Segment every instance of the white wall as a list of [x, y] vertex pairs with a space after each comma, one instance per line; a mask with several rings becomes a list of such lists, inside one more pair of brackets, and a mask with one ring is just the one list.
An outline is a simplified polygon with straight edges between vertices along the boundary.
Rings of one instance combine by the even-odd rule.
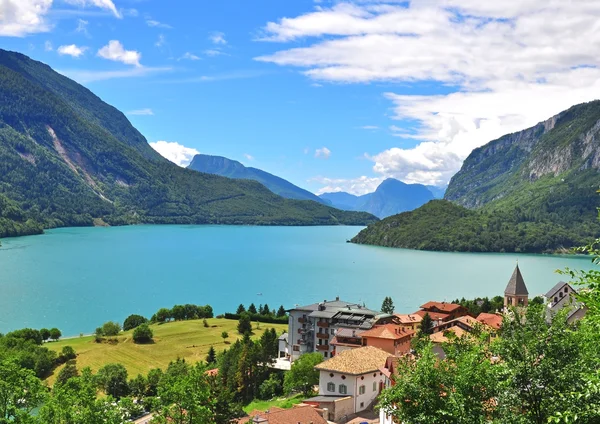
[[[336, 396], [345, 395], [339, 392], [339, 387], [341, 383], [347, 386], [347, 390], [346, 395], [354, 397], [354, 412], [359, 412], [367, 408], [375, 399], [379, 394], [379, 384], [385, 382], [385, 377], [379, 371], [373, 372], [359, 376], [345, 375], [346, 379], [342, 379], [342, 374], [328, 371], [320, 371], [319, 388], [319, 394], [326, 396]], [[335, 383], [335, 392], [331, 392], [327, 390], [328, 383]], [[359, 386], [365, 385], [365, 394], [359, 394]], [[373, 383], [375, 383], [375, 390], [373, 390]], [[361, 408], [361, 403], [363, 404]]]

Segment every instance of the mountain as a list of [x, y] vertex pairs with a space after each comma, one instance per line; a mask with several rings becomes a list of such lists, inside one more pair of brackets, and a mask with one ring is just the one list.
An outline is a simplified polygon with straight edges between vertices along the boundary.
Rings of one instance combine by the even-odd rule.
[[318, 203], [285, 199], [276, 195], [255, 181], [230, 179], [180, 168], [158, 155], [121, 112], [104, 102], [90, 91], [48, 67], [21, 54], [0, 50], [0, 237], [38, 233], [44, 228], [63, 226], [144, 223], [202, 224], [206, 223], [274, 225], [363, 224], [377, 220], [372, 215], [340, 211]]
[[330, 202], [333, 206], [344, 210], [363, 211], [368, 212], [380, 218], [384, 218], [402, 212], [412, 210], [435, 198], [433, 195], [424, 185], [418, 184], [407, 184], [395, 179], [389, 178], [382, 182], [378, 187], [375, 192], [366, 194], [361, 196], [356, 196], [345, 192], [329, 193], [324, 193], [319, 197]]
[[439, 199], [443, 199], [447, 188], [446, 186], [441, 187], [439, 186], [430, 185], [426, 185], [427, 189], [433, 194], [434, 198]]
[[600, 100], [575, 106], [529, 129], [504, 136], [473, 151], [465, 161], [460, 171], [452, 178], [445, 195], [445, 201], [432, 202], [410, 213], [391, 217], [369, 227], [354, 238], [353, 242], [398, 247], [434, 250], [535, 252], [551, 252], [585, 244], [600, 235], [600, 225], [597, 220], [597, 209], [600, 203], [596, 192], [600, 186]]
[[241, 163], [224, 157], [199, 154], [194, 156], [188, 168], [197, 171], [235, 179], [245, 179], [258, 181], [274, 193], [288, 199], [307, 200], [311, 200], [326, 204], [323, 200], [314, 194], [308, 191], [296, 186], [284, 179], [259, 169], [245, 166]]

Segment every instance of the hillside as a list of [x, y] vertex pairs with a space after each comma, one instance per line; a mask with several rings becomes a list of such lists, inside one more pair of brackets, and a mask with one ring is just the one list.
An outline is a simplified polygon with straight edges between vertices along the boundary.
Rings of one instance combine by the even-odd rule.
[[284, 199], [254, 181], [230, 179], [180, 168], [158, 155], [121, 112], [108, 105], [84, 87], [53, 71], [47, 66], [18, 53], [0, 50], [0, 237], [39, 233], [44, 228], [63, 226], [88, 226], [96, 223], [114, 225], [137, 223], [296, 225], [364, 224], [376, 220], [373, 216], [337, 210], [317, 203]]
[[188, 167], [188, 169], [235, 179], [245, 179], [257, 181], [262, 184], [274, 193], [285, 198], [300, 200], [311, 200], [326, 204], [324, 201], [314, 194], [295, 185], [284, 179], [259, 169], [245, 166], [241, 163], [224, 157], [198, 154], [192, 160]]
[[362, 211], [370, 213], [380, 218], [383, 218], [406, 211], [410, 211], [435, 198], [432, 193], [426, 186], [419, 184], [407, 184], [395, 179], [389, 178], [382, 182], [374, 192], [360, 196], [356, 196], [345, 192], [331, 193], [324, 193], [320, 197], [339, 209], [354, 211]]
[[[600, 187], [600, 100], [575, 106], [529, 129], [505, 136], [473, 151], [465, 161], [460, 171], [452, 178], [445, 196], [446, 202], [438, 202], [434, 208], [428, 205], [411, 213], [391, 217], [362, 231], [353, 241], [359, 243], [432, 250], [549, 252], [580, 245], [599, 235], [600, 227], [597, 221], [597, 209], [600, 203], [596, 192]], [[440, 228], [437, 219], [446, 223], [446, 227]], [[457, 210], [466, 217], [456, 217]], [[453, 216], [457, 219], [446, 219]]]

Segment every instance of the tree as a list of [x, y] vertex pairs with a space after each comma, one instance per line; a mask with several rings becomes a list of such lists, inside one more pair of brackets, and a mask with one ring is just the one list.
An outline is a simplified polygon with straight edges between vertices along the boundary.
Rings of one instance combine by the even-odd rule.
[[294, 391], [302, 391], [304, 395], [309, 396], [313, 391], [314, 386], [319, 383], [319, 371], [314, 369], [314, 367], [323, 361], [323, 356], [317, 352], [303, 354], [300, 358], [293, 362], [290, 370], [285, 374], [284, 381], [284, 389], [286, 393], [290, 393]]
[[387, 314], [392, 315], [394, 312], [394, 305], [391, 297], [385, 297], [382, 303], [381, 310], [384, 314]]
[[127, 371], [123, 365], [119, 364], [107, 364], [98, 371], [96, 378], [98, 385], [106, 394], [111, 396], [116, 399], [118, 399], [128, 394]]
[[147, 323], [144, 323], [135, 328], [133, 335], [133, 339], [134, 343], [141, 344], [148, 343], [152, 342], [153, 338], [153, 332]]
[[171, 310], [170, 310], [166, 308], [161, 308], [156, 312], [155, 316], [156, 322], [164, 322], [168, 321], [171, 317]]
[[227, 331], [223, 331], [221, 334], [222, 339], [223, 337], [224, 343], [226, 343], [226, 339], [230, 336], [229, 335]]
[[104, 323], [101, 330], [101, 334], [104, 336], [108, 337], [112, 337], [116, 336], [120, 333], [121, 329], [121, 327], [119, 323], [113, 321], [109, 321], [105, 323]]
[[43, 403], [45, 396], [45, 388], [41, 381], [37, 378], [32, 370], [23, 368], [15, 362], [8, 360], [4, 360], [0, 362], [0, 423], [29, 423], [31, 412]]
[[284, 309], [283, 305], [281, 305], [278, 310], [276, 316], [279, 317], [285, 317], [286, 313], [285, 309]]
[[61, 331], [57, 328], [53, 328], [49, 330], [50, 338], [55, 341], [57, 341], [62, 335]]
[[238, 323], [237, 329], [239, 333], [243, 335], [246, 334], [251, 334], [252, 332], [252, 328], [251, 319], [247, 312], [241, 314]]
[[138, 374], [135, 378], [129, 381], [128, 384], [130, 395], [138, 399], [144, 398], [147, 394], [148, 386], [148, 382], [146, 378], [142, 374]]
[[211, 345], [208, 352], [206, 359], [206, 361], [208, 365], [212, 365], [216, 363], [216, 353], [214, 347]]
[[268, 305], [269, 304], [265, 304], [263, 308], [262, 316], [263, 315], [270, 315], [271, 313], [270, 309]]
[[43, 341], [47, 341], [50, 337], [50, 332], [48, 329], [44, 328], [43, 328], [39, 330]]
[[260, 304], [258, 310], [258, 314], [260, 315], [264, 315], [264, 309], [262, 304]]
[[63, 361], [67, 361], [72, 360], [76, 358], [76, 353], [73, 347], [69, 346], [64, 346], [61, 351], [61, 356]]
[[254, 303], [251, 303], [249, 307], [248, 308], [248, 313], [252, 314], [256, 314], [257, 312], [256, 305], [255, 307]]
[[244, 312], [246, 311], [246, 310], [243, 304], [240, 304], [237, 309], [236, 312], [237, 315], [239, 315]]
[[126, 318], [123, 324], [123, 330], [126, 331], [132, 330], [140, 325], [148, 322], [148, 320], [144, 317], [140, 315], [134, 314], [132, 314]]
[[60, 385], [65, 384], [69, 379], [74, 378], [79, 376], [79, 374], [74, 361], [68, 361], [63, 369], [61, 369], [57, 377], [55, 384]]
[[264, 400], [268, 400], [273, 398], [278, 395], [282, 394], [283, 388], [281, 377], [277, 372], [273, 372], [268, 379], [263, 382], [260, 386], [260, 398]]
[[432, 334], [433, 328], [433, 322], [429, 314], [425, 313], [419, 326], [419, 331], [421, 334], [428, 335]]
[[174, 305], [171, 311], [171, 315], [175, 321], [184, 320], [186, 317], [186, 311], [184, 306], [182, 305]]
[[147, 385], [146, 396], [157, 396], [158, 392], [158, 385], [164, 374], [160, 368], [154, 368], [149, 371], [147, 377]]

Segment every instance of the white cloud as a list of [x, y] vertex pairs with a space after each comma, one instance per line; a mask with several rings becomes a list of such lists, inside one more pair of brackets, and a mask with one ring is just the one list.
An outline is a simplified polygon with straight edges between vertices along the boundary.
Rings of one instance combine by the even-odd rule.
[[379, 129], [379, 127], [374, 125], [366, 125], [359, 127], [360, 129], [369, 130], [375, 130]]
[[47, 51], [53, 51], [53, 46], [51, 42], [50, 41], [46, 41], [44, 44], [44, 50]]
[[190, 60], [195, 61], [200, 60], [200, 57], [189, 52], [187, 52], [182, 56], [181, 56], [179, 60]]
[[88, 48], [89, 47], [82, 46], [80, 47], [74, 44], [70, 44], [72, 45], [64, 45], [60, 46], [56, 49], [60, 56], [61, 55], [68, 55], [73, 57], [78, 58], [83, 55]]
[[244, 153], [243, 156], [249, 161], [253, 161], [255, 160], [254, 156], [250, 155], [251, 154]]
[[128, 115], [149, 116], [154, 115], [154, 113], [152, 109], [148, 108], [143, 108], [145, 109], [132, 110], [127, 112]]
[[87, 36], [89, 36], [89, 34], [87, 28], [89, 21], [84, 20], [82, 19], [78, 19], [77, 28], [76, 26], [75, 32], [81, 33]]
[[172, 71], [172, 68], [168, 67], [144, 67], [140, 66], [119, 70], [112, 70], [108, 71], [100, 70], [88, 70], [76, 69], [56, 70], [60, 73], [83, 84], [93, 82], [123, 78], [146, 77], [155, 74]]
[[315, 152], [315, 157], [318, 158], [328, 159], [330, 157], [331, 153], [331, 151], [326, 147], [321, 147], [323, 148], [316, 149]]
[[324, 186], [316, 192], [317, 195], [333, 192], [347, 192], [358, 196], [374, 192], [384, 178], [380, 177], [371, 177], [363, 176], [353, 179], [334, 179], [319, 176], [310, 179], [309, 182], [316, 182]]
[[137, 17], [139, 16], [139, 12], [137, 9], [133, 8], [128, 8], [130, 9], [121, 9], [121, 14], [124, 16], [133, 17]]
[[321, 6], [311, 13], [267, 23], [261, 40], [283, 42], [302, 40], [302, 46], [280, 50], [256, 60], [300, 68], [306, 76], [321, 83], [327, 82], [344, 83], [401, 82], [406, 85], [421, 81], [443, 85], [445, 94], [420, 96], [383, 93], [394, 105], [396, 124], [389, 128], [392, 134], [413, 147], [396, 147], [368, 156], [374, 163], [373, 171], [383, 177], [394, 177], [409, 182], [444, 185], [460, 167], [464, 159], [473, 149], [505, 134], [529, 127], [575, 104], [600, 98], [600, 32], [596, 29], [600, 16], [600, 2], [593, 0], [570, 2], [559, 0], [505, 0], [501, 2], [473, 0], [432, 0], [411, 2], [362, 0], [354, 3], [338, 2], [329, 7]]
[[222, 50], [214, 49], [208, 49], [203, 51], [203, 53], [207, 56], [213, 57], [223, 55], [228, 55], [228, 54], [221, 51]]
[[122, 44], [117, 40], [111, 40], [107, 45], [101, 48], [98, 52], [98, 56], [109, 60], [121, 62], [125, 64], [133, 65], [137, 67], [141, 67], [140, 61], [141, 57], [141, 53], [133, 50], [125, 50]]
[[163, 34], [159, 34], [157, 41], [155, 42], [155, 46], [159, 48], [160, 48], [166, 45], [167, 44], [166, 39], [166, 38]]
[[51, 27], [45, 18], [52, 4], [52, 0], [0, 0], [0, 36], [11, 36], [22, 37], [28, 34], [50, 31]]
[[160, 154], [167, 159], [182, 167], [186, 166], [190, 163], [194, 156], [200, 153], [197, 149], [186, 147], [176, 142], [161, 141], [157, 141], [149, 145], [156, 150]]
[[68, 3], [74, 5], [82, 7], [94, 6], [111, 12], [118, 18], [122, 17], [120, 13], [116, 8], [112, 0], [62, 0]]
[[227, 44], [227, 42], [225, 38], [225, 34], [222, 32], [214, 32], [209, 36], [209, 40], [214, 44], [219, 44], [223, 45]]
[[146, 24], [150, 27], [162, 28], [166, 29], [170, 29], [174, 28], [170, 25], [163, 23], [160, 22], [156, 20], [148, 18], [147, 20], [146, 18]]

